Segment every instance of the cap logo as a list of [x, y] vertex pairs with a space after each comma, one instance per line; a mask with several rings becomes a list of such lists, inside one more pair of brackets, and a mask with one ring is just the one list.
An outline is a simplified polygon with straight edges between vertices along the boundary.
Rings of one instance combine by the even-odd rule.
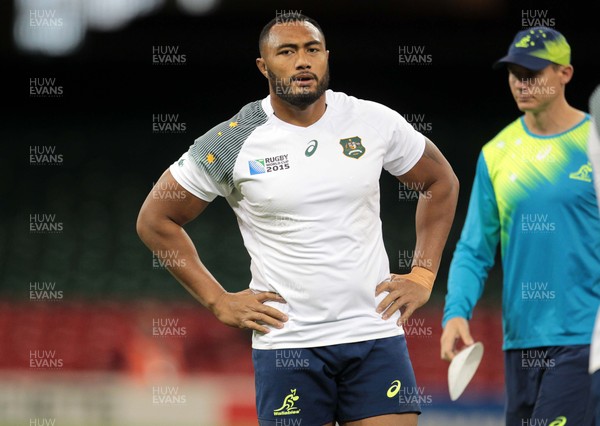
[[531, 37], [532, 36], [528, 35], [524, 37], [515, 44], [515, 47], [527, 48], [531, 45], [535, 45], [534, 41], [530, 43]]
[[[531, 40], [532, 35], [536, 34], [535, 33], [532, 29], [529, 34], [523, 37], [516, 43], [515, 42], [515, 47], [527, 48], [533, 46], [535, 46], [535, 42]], [[541, 37], [546, 38], [547, 38], [546, 34], [543, 30], [538, 30], [539, 35], [537, 35], [537, 38]]]

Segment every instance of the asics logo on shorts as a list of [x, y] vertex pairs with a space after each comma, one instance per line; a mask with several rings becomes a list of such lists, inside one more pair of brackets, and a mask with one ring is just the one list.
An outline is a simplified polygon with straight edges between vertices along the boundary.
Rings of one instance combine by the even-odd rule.
[[565, 426], [567, 423], [567, 418], [563, 416], [560, 416], [555, 419], [555, 420], [551, 422], [548, 426]]
[[395, 380], [390, 384], [392, 385], [387, 391], [387, 396], [388, 398], [392, 398], [396, 396], [399, 392], [401, 388], [401, 384], [400, 380]]

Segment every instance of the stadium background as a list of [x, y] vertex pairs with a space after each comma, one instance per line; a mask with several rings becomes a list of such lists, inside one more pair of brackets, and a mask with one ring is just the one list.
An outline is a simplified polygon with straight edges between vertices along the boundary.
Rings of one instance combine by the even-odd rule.
[[[457, 215], [431, 302], [414, 316], [407, 333], [424, 409], [420, 425], [501, 425], [503, 394], [500, 317], [501, 271], [495, 267], [473, 321], [473, 334], [487, 345], [483, 364], [469, 388], [458, 402], [449, 402], [446, 380], [447, 364], [439, 360], [440, 319], [449, 261], [463, 223], [479, 147], [518, 115], [507, 89], [505, 73], [491, 71], [491, 63], [504, 53], [515, 32], [537, 19], [564, 32], [572, 47], [576, 74], [566, 93], [573, 106], [586, 110], [588, 97], [598, 82], [600, 32], [592, 17], [570, 3], [461, 0], [375, 3], [331, 1], [174, 1], [15, 0], [0, 3], [0, 51], [3, 67], [0, 185], [2, 192], [0, 254], [0, 425], [255, 425], [249, 333], [222, 326], [187, 294], [156, 261], [134, 233], [138, 209], [162, 172], [204, 131], [235, 114], [246, 103], [266, 96], [267, 83], [255, 68], [256, 40], [263, 25], [280, 11], [301, 11], [317, 19], [325, 30], [330, 59], [332, 89], [386, 104], [404, 115], [438, 145], [452, 164], [462, 184]], [[248, 258], [231, 211], [224, 200], [216, 200], [199, 219], [187, 227], [207, 267], [231, 291], [244, 289], [249, 281]], [[402, 272], [410, 262], [414, 240], [414, 201], [411, 193], [385, 172], [381, 177], [383, 230], [392, 270]], [[48, 46], [76, 27], [84, 38], [63, 54], [34, 47]], [[55, 11], [48, 28], [39, 28], [38, 10]], [[57, 96], [32, 96], [34, 86]], [[35, 20], [21, 27], [18, 18], [23, 13]], [[171, 63], [157, 63], [156, 53], [169, 56]], [[131, 10], [129, 19], [120, 19], [121, 11]]]

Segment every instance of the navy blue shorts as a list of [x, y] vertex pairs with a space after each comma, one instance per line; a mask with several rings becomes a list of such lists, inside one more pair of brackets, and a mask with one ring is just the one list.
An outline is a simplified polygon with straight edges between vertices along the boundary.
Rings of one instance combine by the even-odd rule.
[[600, 370], [593, 373], [592, 378], [592, 390], [591, 388], [594, 409], [595, 411], [595, 425], [600, 426]]
[[571, 346], [555, 346], [505, 351], [505, 376], [507, 397], [506, 426], [527, 426], [536, 425], [559, 426], [592, 426], [594, 422], [594, 409], [591, 396], [591, 377], [588, 372], [589, 358], [589, 345], [575, 345]]
[[305, 426], [320, 426], [334, 421], [347, 422], [387, 414], [420, 413], [420, 392], [417, 387], [404, 336], [397, 336], [389, 338], [313, 348], [261, 350], [253, 349], [258, 418], [260, 426], [300, 425]]

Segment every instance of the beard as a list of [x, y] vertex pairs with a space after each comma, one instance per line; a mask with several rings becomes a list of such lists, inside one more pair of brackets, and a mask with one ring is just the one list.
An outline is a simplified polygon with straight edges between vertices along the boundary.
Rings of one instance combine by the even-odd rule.
[[328, 88], [329, 84], [329, 67], [326, 71], [321, 80], [313, 73], [309, 71], [306, 73], [311, 73], [317, 84], [315, 89], [311, 91], [306, 87], [298, 87], [295, 93], [294, 90], [294, 78], [282, 78], [273, 73], [270, 69], [267, 71], [269, 78], [269, 83], [272, 90], [280, 99], [298, 108], [304, 108], [316, 102], [325, 92]]

